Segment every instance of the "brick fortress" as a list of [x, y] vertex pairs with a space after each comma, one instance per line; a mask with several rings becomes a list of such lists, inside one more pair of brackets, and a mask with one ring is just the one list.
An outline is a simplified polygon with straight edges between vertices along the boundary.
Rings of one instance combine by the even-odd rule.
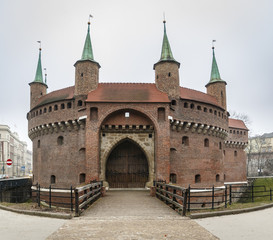
[[100, 64], [94, 60], [90, 34], [90, 23], [88, 23], [88, 30], [81, 59], [75, 63], [75, 85], [48, 93], [46, 80], [43, 79], [41, 63], [41, 49], [40, 49], [37, 69], [34, 81], [30, 83], [30, 110], [27, 116], [29, 127], [29, 136], [33, 143], [33, 174], [34, 184], [38, 183], [47, 188], [50, 184], [56, 187], [64, 187], [75, 186], [95, 180], [102, 180], [105, 186], [112, 188], [140, 188], [152, 186], [153, 180], [161, 179], [186, 187], [190, 184], [195, 187], [223, 186], [224, 182], [238, 182], [246, 180], [246, 156], [244, 150], [248, 141], [248, 130], [241, 120], [231, 119], [227, 110], [226, 82], [221, 79], [213, 49], [211, 77], [206, 85], [207, 93], [181, 87], [179, 83], [179, 71], [180, 63], [174, 59], [166, 33], [166, 24], [164, 20], [164, 34], [160, 60], [154, 64], [155, 76], [155, 84], [139, 83], [99, 83], [99, 76]]

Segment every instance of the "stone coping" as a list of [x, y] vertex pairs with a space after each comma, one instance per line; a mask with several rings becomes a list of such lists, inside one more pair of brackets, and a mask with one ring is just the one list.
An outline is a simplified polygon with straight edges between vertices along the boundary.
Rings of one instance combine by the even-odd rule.
[[53, 213], [49, 212], [35, 211], [27, 210], [15, 209], [10, 207], [2, 206], [0, 203], [0, 209], [9, 211], [21, 214], [36, 216], [45, 217], [55, 218], [62, 219], [72, 219], [73, 217], [73, 215], [72, 214], [60, 213]]
[[261, 210], [268, 208], [273, 207], [273, 203], [269, 204], [266, 204], [266, 205], [249, 208], [241, 209], [232, 210], [222, 211], [209, 212], [203, 213], [194, 213], [188, 216], [192, 219], [195, 219], [211, 217], [219, 216], [230, 215], [244, 213]]

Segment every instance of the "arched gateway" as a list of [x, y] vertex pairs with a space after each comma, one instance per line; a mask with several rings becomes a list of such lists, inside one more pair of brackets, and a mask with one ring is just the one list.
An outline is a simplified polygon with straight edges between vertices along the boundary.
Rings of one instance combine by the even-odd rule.
[[153, 122], [145, 115], [137, 110], [129, 109], [122, 109], [113, 112], [106, 117], [101, 126], [100, 139], [100, 180], [104, 182], [104, 186], [112, 188], [142, 188], [152, 186], [155, 175], [155, 165], [154, 160], [155, 152], [155, 132]]
[[106, 168], [106, 180], [109, 184], [109, 187], [114, 188], [144, 188], [148, 180], [149, 174], [148, 162], [145, 155], [139, 146], [133, 142], [128, 140], [125, 140], [116, 146], [111, 153], [107, 161]]

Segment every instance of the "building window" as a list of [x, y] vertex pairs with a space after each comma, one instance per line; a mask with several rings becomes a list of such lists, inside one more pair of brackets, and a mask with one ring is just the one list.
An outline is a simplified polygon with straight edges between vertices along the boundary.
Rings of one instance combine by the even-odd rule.
[[47, 108], [44, 108], [44, 113], [48, 112], [47, 111]]
[[98, 118], [98, 108], [95, 107], [91, 107], [90, 110], [90, 119], [93, 120], [97, 120]]
[[219, 142], [219, 147], [220, 151], [222, 148], [222, 144], [223, 143]]
[[176, 104], [176, 100], [172, 100], [171, 102], [172, 103], [170, 104], [175, 106]]
[[83, 77], [83, 73], [81, 73], [81, 77]]
[[193, 109], [194, 109], [194, 104], [192, 104], [194, 103], [190, 104], [190, 108]]
[[52, 106], [49, 107], [49, 112], [53, 111], [52, 110]]
[[232, 130], [230, 130], [230, 133], [232, 133]]
[[224, 173], [224, 182], [226, 179], [226, 175]]
[[57, 139], [57, 144], [59, 145], [63, 145], [64, 138], [62, 137], [64, 136], [59, 136]]
[[220, 180], [220, 175], [218, 173], [216, 176], [216, 182], [219, 182]]
[[77, 106], [82, 106], [83, 103], [82, 100], [79, 100], [77, 104]]
[[223, 154], [225, 155], [225, 150], [223, 150]]
[[183, 136], [182, 139], [182, 145], [185, 146], [189, 146], [189, 137], [185, 136]]
[[207, 112], [207, 108], [204, 108], [204, 112]]
[[209, 147], [209, 139], [206, 138], [204, 141], [204, 147]]
[[217, 115], [217, 111], [215, 109], [214, 114], [216, 117]]
[[188, 108], [188, 103], [186, 101], [184, 104], [184, 108]]
[[40, 148], [40, 140], [38, 140], [37, 144], [37, 148]]
[[71, 102], [68, 102], [67, 104], [67, 108], [71, 108], [72, 106]]
[[201, 106], [197, 106], [197, 110], [202, 110]]
[[65, 104], [63, 102], [61, 105], [61, 109], [65, 109]]
[[58, 110], [58, 105], [54, 105], [54, 111]]
[[171, 72], [169, 72], [168, 75], [168, 77], [171, 77]]
[[201, 178], [200, 174], [196, 174], [198, 175], [195, 175], [195, 183], [200, 183], [201, 182]]
[[56, 179], [55, 175], [51, 175], [51, 176], [50, 180], [51, 184], [55, 184], [56, 183]]
[[176, 183], [177, 182], [177, 178], [176, 174], [172, 173], [170, 175], [170, 182], [172, 183]]
[[237, 151], [235, 149], [234, 154], [234, 156], [237, 157]]
[[210, 111], [208, 112], [213, 113], [213, 110], [211, 109], [208, 110]]
[[80, 183], [84, 183], [86, 178], [86, 174], [85, 173], [81, 173], [79, 176], [79, 181]]
[[165, 108], [158, 108], [158, 121], [165, 121]]
[[130, 117], [130, 113], [129, 112], [125, 112], [125, 117], [128, 118]]
[[42, 113], [42, 109], [40, 109], [40, 116]]

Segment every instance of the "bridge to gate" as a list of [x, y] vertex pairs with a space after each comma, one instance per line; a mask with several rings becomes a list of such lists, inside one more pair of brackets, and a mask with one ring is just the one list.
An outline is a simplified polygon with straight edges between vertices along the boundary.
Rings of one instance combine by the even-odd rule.
[[211, 234], [195, 222], [186, 217], [183, 217], [156, 197], [150, 196], [150, 191], [142, 190], [129, 191], [127, 190], [109, 190], [104, 197], [100, 198], [95, 202], [77, 218], [70, 220], [56, 232], [46, 239], [101, 239], [105, 240], [112, 239], [199, 239], [217, 239]]

